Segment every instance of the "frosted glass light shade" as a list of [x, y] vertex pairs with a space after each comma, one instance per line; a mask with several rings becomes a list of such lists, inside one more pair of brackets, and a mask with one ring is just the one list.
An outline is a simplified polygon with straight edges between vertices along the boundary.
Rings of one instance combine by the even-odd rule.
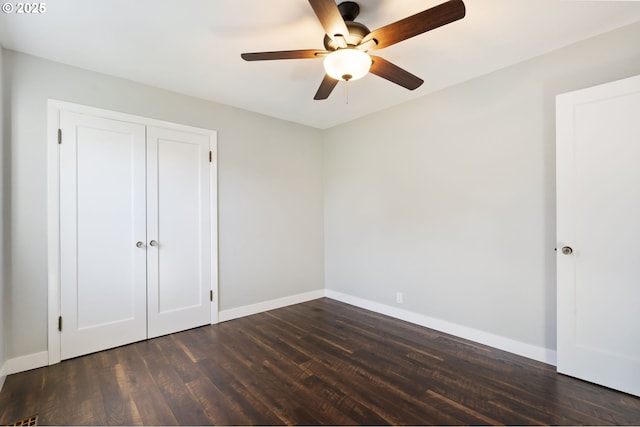
[[324, 67], [327, 75], [337, 80], [342, 80], [346, 81], [359, 79], [363, 77], [368, 73], [372, 63], [370, 56], [367, 53], [351, 48], [340, 49], [333, 52], [324, 58]]

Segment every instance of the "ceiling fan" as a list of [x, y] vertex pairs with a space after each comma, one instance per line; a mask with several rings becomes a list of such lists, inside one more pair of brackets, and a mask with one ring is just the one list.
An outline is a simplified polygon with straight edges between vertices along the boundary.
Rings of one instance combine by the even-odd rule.
[[418, 88], [424, 80], [380, 57], [368, 54], [369, 51], [386, 47], [463, 18], [466, 10], [462, 0], [451, 0], [375, 30], [371, 31], [364, 25], [355, 21], [360, 11], [359, 5], [352, 1], [346, 1], [336, 5], [334, 0], [308, 0], [326, 33], [324, 40], [325, 51], [313, 49], [244, 53], [240, 56], [247, 61], [324, 58], [325, 75], [314, 97], [315, 101], [327, 98], [340, 80], [347, 81], [359, 79], [369, 72], [410, 90]]

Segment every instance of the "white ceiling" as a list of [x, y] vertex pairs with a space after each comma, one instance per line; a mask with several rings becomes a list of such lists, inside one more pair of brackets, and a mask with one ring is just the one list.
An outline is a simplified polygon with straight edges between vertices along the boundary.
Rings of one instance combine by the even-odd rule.
[[[461, 20], [381, 50], [376, 53], [424, 79], [424, 85], [412, 92], [373, 75], [348, 84], [348, 104], [343, 82], [336, 88], [327, 101], [312, 100], [324, 73], [321, 59], [245, 62], [240, 57], [241, 52], [322, 48], [324, 33], [307, 0], [52, 0], [46, 2], [46, 12], [38, 15], [0, 13], [0, 42], [6, 48], [209, 100], [320, 128], [327, 128], [392, 106], [578, 41], [640, 20], [640, 1], [522, 0], [465, 0], [468, 15]], [[445, 0], [360, 0], [361, 13], [357, 20], [372, 30], [438, 4]]]

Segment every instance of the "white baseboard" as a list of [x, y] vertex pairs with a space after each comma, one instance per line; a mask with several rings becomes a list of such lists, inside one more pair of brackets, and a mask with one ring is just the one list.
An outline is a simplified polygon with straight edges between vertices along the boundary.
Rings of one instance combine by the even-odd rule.
[[231, 309], [219, 311], [219, 321], [222, 322], [259, 313], [309, 301], [321, 298], [325, 296], [325, 289], [318, 290], [309, 292], [285, 297], [254, 304]]
[[325, 290], [326, 297], [415, 324], [496, 348], [505, 351], [555, 366], [557, 361], [556, 351], [532, 345], [494, 334], [416, 313], [368, 300], [331, 290]]
[[[326, 297], [378, 313], [476, 342], [518, 355], [556, 366], [557, 360], [556, 351], [536, 346], [468, 327], [416, 313], [328, 289], [322, 289], [231, 309], [219, 311], [219, 321], [222, 322], [292, 305]], [[7, 360], [0, 368], [0, 391], [8, 375], [42, 367], [48, 365], [48, 350]]]
[[5, 362], [5, 374], [8, 375], [42, 367], [48, 365], [48, 351], [42, 351], [44, 352], [35, 353], [11, 359], [10, 359]]
[[7, 376], [7, 363], [5, 362], [4, 364], [0, 366], [0, 392], [1, 392], [5, 381]]

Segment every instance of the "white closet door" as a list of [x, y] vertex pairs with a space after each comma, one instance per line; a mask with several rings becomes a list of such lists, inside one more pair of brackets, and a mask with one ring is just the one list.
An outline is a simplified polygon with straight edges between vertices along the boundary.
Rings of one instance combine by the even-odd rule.
[[146, 242], [145, 167], [145, 126], [67, 112], [61, 112], [63, 143], [60, 147], [60, 197], [61, 311], [63, 323], [61, 335], [61, 358], [64, 359], [146, 339], [146, 250], [136, 246], [136, 242]]
[[154, 127], [147, 127], [147, 157], [148, 177], [147, 181], [148, 293], [148, 338], [154, 337], [204, 325], [210, 323], [211, 255], [209, 137], [204, 135]]

